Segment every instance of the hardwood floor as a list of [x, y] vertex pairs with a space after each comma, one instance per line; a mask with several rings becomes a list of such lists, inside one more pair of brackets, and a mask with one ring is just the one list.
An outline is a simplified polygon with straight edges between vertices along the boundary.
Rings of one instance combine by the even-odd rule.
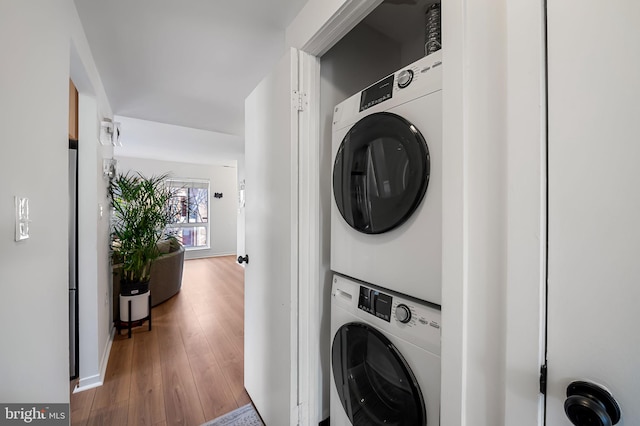
[[177, 295], [152, 310], [152, 331], [148, 331], [148, 324], [133, 330], [132, 339], [127, 339], [126, 332], [114, 338], [103, 386], [71, 395], [71, 425], [167, 425], [196, 426], [251, 402], [243, 386], [244, 300], [244, 269], [236, 264], [233, 256], [220, 257], [185, 261], [182, 288]]

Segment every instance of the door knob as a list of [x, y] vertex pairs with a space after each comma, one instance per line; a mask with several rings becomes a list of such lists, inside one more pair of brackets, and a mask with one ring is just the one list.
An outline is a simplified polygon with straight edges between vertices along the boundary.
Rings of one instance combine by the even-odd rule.
[[564, 404], [565, 413], [572, 423], [576, 426], [611, 426], [617, 424], [621, 417], [620, 407], [612, 395], [606, 390], [595, 384], [583, 381], [573, 381], [567, 388], [567, 398]]
[[243, 262], [248, 264], [249, 263], [249, 259], [248, 255], [243, 256], [238, 256], [237, 260], [239, 264], [242, 264]]

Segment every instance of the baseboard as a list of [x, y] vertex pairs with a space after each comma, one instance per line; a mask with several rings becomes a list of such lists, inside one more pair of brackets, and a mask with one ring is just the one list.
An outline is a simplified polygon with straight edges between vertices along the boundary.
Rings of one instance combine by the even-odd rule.
[[99, 374], [94, 375], [89, 377], [79, 379], [77, 384], [72, 393], [77, 393], [98, 387], [103, 385], [107, 366], [113, 341], [115, 334], [115, 327], [112, 326], [108, 340], [101, 360]]
[[189, 260], [200, 259], [217, 257], [230, 256], [236, 256], [236, 252], [208, 253], [198, 254], [197, 251], [194, 251], [193, 254], [187, 254], [190, 252], [185, 252], [185, 260]]
[[112, 322], [108, 341], [105, 348], [101, 362], [100, 371], [100, 375], [103, 380], [106, 374], [106, 371], [112, 345], [115, 335], [116, 329]]
[[74, 389], [72, 393], [77, 393], [92, 389], [103, 385], [103, 381], [99, 374], [81, 379], [79, 379], [78, 383]]

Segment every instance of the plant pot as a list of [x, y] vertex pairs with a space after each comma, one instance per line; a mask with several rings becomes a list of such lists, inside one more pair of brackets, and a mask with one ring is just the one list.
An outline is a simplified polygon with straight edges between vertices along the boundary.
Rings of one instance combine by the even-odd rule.
[[[124, 322], [135, 321], [149, 317], [149, 301], [150, 293], [148, 290], [148, 281], [147, 283], [147, 291], [143, 293], [131, 295], [125, 295], [121, 293], [119, 297], [120, 311], [120, 321]], [[129, 301], [131, 301], [131, 315], [129, 318]]]
[[143, 281], [129, 281], [121, 278], [120, 293], [123, 296], [130, 296], [139, 295], [145, 293], [149, 291], [149, 280]]

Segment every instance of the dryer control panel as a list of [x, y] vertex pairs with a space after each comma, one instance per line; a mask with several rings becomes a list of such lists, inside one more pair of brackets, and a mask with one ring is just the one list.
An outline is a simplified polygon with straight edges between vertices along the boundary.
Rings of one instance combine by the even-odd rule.
[[366, 115], [381, 111], [388, 111], [395, 107], [432, 93], [442, 90], [442, 51], [439, 50], [408, 65], [393, 74], [389, 75], [343, 101], [334, 107], [332, 132], [352, 125]]
[[[422, 79], [424, 75], [429, 75], [429, 79], [434, 74], [433, 70], [442, 65], [441, 55], [439, 52], [436, 54], [432, 54], [427, 57], [422, 58], [397, 72], [382, 79], [360, 92], [359, 109], [360, 113], [385, 101], [392, 99], [394, 95], [400, 90], [407, 88], [413, 81]], [[334, 118], [334, 125], [336, 120]]]
[[391, 98], [393, 94], [394, 82], [394, 75], [391, 75], [386, 78], [369, 87], [361, 92], [360, 111], [367, 109], [384, 101]]

